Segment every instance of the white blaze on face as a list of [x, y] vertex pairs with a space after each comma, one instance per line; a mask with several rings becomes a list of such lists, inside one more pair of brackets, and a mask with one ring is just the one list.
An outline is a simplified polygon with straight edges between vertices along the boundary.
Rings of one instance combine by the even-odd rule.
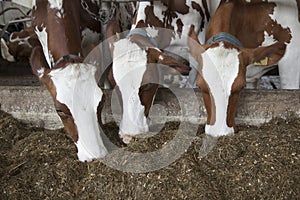
[[147, 60], [147, 56], [145, 50], [143, 50], [136, 44], [131, 42], [127, 39], [122, 39], [114, 44], [113, 63], [113, 74], [116, 82], [120, 90], [122, 96], [123, 108], [122, 120], [120, 124], [120, 134], [133, 135], [143, 133], [148, 131], [148, 127], [145, 115], [144, 114], [144, 107], [141, 103], [139, 95], [139, 89], [141, 85], [143, 76], [146, 70]]
[[216, 137], [229, 134], [234, 133], [234, 129], [232, 127], [228, 127], [226, 122], [227, 116], [227, 111], [229, 99], [231, 92], [232, 85], [234, 81], [238, 74], [239, 68], [239, 61], [238, 57], [239, 53], [236, 49], [228, 49], [224, 48], [224, 44], [222, 43], [217, 47], [208, 49], [205, 53], [202, 54], [203, 62], [203, 67], [202, 71], [203, 77], [208, 85], [213, 99], [214, 99], [216, 112], [216, 121], [214, 125], [206, 125], [205, 129], [205, 133]]
[[61, 9], [63, 4], [63, 0], [48, 0], [49, 4], [50, 4], [50, 8], [55, 9], [61, 10], [59, 9]]
[[49, 52], [48, 47], [48, 34], [46, 30], [46, 27], [43, 28], [40, 32], [36, 26], [35, 32], [38, 37], [39, 40], [42, 46], [43, 51], [45, 56], [45, 58], [47, 62], [49, 67], [51, 68], [52, 66], [52, 57]]
[[82, 64], [71, 64], [62, 69], [52, 70], [49, 74], [56, 88], [56, 92], [57, 94], [56, 99], [67, 106], [73, 116], [78, 132], [78, 140], [76, 144], [78, 151], [78, 157], [80, 161], [90, 161], [93, 159], [104, 157], [107, 153], [107, 151], [100, 136], [100, 129], [97, 116], [97, 108], [102, 98], [103, 93], [97, 85], [94, 77], [96, 69], [93, 65]]

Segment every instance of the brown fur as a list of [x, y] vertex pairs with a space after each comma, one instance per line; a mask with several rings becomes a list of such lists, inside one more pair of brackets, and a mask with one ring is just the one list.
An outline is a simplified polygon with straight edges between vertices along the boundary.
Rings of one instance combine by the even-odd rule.
[[[10, 41], [7, 44], [10, 54], [17, 60], [24, 60], [29, 58], [33, 47], [39, 45], [39, 42], [37, 37], [36, 36], [32, 27], [28, 27], [19, 32], [13, 32], [10, 37]], [[20, 44], [20, 42], [25, 41], [26, 37], [27, 38], [29, 37], [28, 41], [29, 45], [25, 42], [25, 43]], [[18, 40], [14, 41], [12, 41], [16, 39]]]
[[[86, 27], [88, 27], [95, 31], [100, 31], [100, 23], [92, 19], [90, 15], [84, 10], [83, 10], [79, 0], [65, 0], [63, 5], [65, 18], [59, 18], [56, 14], [56, 10], [50, 9], [47, 0], [36, 0], [36, 8], [33, 9], [33, 15], [32, 26], [33, 28], [37, 27], [41, 30], [45, 25], [48, 35], [48, 50], [51, 51], [55, 63], [62, 57], [69, 54], [78, 55], [82, 55], [81, 42], [81, 30]], [[61, 103], [56, 100], [56, 89], [52, 81], [48, 75], [51, 70], [51, 67], [58, 68], [64, 68], [67, 64], [75, 62], [79, 63], [83, 61], [81, 57], [61, 61], [55, 66], [48, 66], [42, 50], [40, 46], [36, 46], [32, 52], [30, 60], [33, 72], [37, 75], [42, 83], [46, 86], [52, 97], [55, 107], [68, 135], [76, 142], [78, 139], [78, 135], [77, 128], [74, 122], [74, 120], [67, 106]], [[92, 12], [93, 11], [98, 12], [98, 7], [89, 1], [87, 2]], [[39, 69], [44, 69], [44, 73], [40, 78]]]
[[208, 29], [206, 35], [206, 40], [220, 32], [225, 32], [230, 33], [239, 39], [243, 45], [243, 47], [254, 48], [262, 44], [264, 37], [264, 31], [267, 31], [269, 35], [274, 34], [275, 39], [280, 42], [284, 42], [289, 43], [291, 39], [291, 36], [289, 28], [284, 28], [270, 17], [269, 15], [273, 13], [275, 5], [274, 3], [270, 3], [258, 1], [255, 3], [247, 3], [243, 0], [238, 0], [232, 1], [221, 4], [219, 9], [216, 12], [210, 23], [211, 24]]
[[[272, 20], [269, 15], [273, 13], [275, 5], [274, 3], [270, 3], [258, 1], [250, 3], [247, 3], [243, 0], [231, 0], [221, 3], [210, 23], [207, 31], [206, 38], [208, 39], [216, 35], [221, 32], [226, 32], [231, 34], [240, 40], [244, 47], [238, 47], [228, 43], [224, 43], [225, 48], [235, 48], [239, 53], [240, 51], [239, 58], [240, 63], [238, 75], [233, 84], [231, 89], [231, 93], [227, 110], [227, 118], [226, 120], [228, 127], [233, 127], [235, 132], [238, 131], [234, 120], [240, 92], [246, 84], [246, 67], [250, 64], [258, 62], [267, 57], [268, 59], [267, 65], [270, 66], [276, 64], [281, 58], [284, 55], [286, 47], [285, 42], [289, 42], [291, 38], [290, 32], [288, 28], [284, 28], [275, 21]], [[216, 113], [213, 98], [210, 94], [210, 89], [201, 73], [202, 71], [202, 58], [201, 54], [206, 50], [219, 44], [216, 43], [201, 45], [199, 41], [192, 25], [189, 35], [189, 45], [192, 55], [196, 58], [200, 65], [199, 74], [197, 84], [201, 88], [206, 109], [208, 115], [207, 120], [207, 124], [213, 125], [215, 122], [215, 117]], [[258, 47], [262, 44], [264, 37], [264, 32], [273, 33], [278, 42], [272, 45], [264, 47]]]

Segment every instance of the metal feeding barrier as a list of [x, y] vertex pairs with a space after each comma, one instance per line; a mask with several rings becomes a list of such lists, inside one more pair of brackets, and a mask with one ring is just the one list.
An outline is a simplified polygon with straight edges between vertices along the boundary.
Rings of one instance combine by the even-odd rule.
[[3, 16], [4, 19], [5, 14], [10, 12], [12, 11], [16, 11], [19, 13], [19, 17], [15, 19], [11, 19], [6, 22], [4, 20], [4, 24], [0, 24], [0, 38], [3, 38], [7, 30], [10, 25], [15, 24], [23, 23], [24, 27], [26, 27], [26, 22], [30, 22], [31, 20], [31, 14], [30, 16], [31, 11], [29, 8], [27, 12], [26, 12], [16, 5], [19, 5], [17, 4], [13, 4], [17, 6], [15, 6], [7, 7], [6, 5], [6, 9], [3, 3], [7, 2], [9, 1], [4, 1], [6, 2], [0, 2], [1, 3], [1, 7], [0, 16]]
[[[86, 1], [85, 0], [81, 0], [81, 5], [84, 10], [94, 19], [97, 21], [102, 22], [100, 23], [104, 25], [106, 24], [112, 19], [115, 13], [116, 7], [114, 3], [120, 3], [139, 2], [147, 2], [147, 1], [151, 2], [156, 1], [161, 1], [159, 0], [150, 0], [152, 1], [146, 0], [101, 0], [99, 1], [100, 5], [100, 8], [98, 14], [92, 13]], [[103, 3], [110, 3], [110, 7], [108, 8], [103, 8], [101, 4]]]

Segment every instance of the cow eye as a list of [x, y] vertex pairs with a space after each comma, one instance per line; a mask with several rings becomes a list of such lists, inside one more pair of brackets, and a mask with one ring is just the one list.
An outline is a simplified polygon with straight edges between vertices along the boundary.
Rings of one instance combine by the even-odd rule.
[[56, 109], [56, 113], [57, 111], [58, 115], [63, 116], [65, 116], [65, 113], [60, 109]]

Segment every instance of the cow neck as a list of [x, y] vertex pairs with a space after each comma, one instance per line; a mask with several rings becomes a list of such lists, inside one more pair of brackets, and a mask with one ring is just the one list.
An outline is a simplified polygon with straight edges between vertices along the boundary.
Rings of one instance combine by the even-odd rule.
[[226, 42], [232, 44], [232, 45], [242, 47], [242, 44], [239, 39], [236, 38], [236, 37], [229, 33], [225, 32], [221, 32], [213, 36], [205, 42], [207, 43], [205, 44], [210, 44], [216, 42]]
[[144, 28], [134, 28], [136, 29], [132, 29], [127, 36], [127, 38], [129, 38], [134, 35], [138, 35], [143, 37], [147, 40], [151, 42], [151, 44], [153, 44], [156, 48], [158, 45], [155, 39], [148, 33], [146, 31]]
[[54, 68], [58, 68], [62, 67], [60, 65], [67, 63], [65, 62], [70, 63], [78, 63], [83, 61], [83, 57], [82, 59], [80, 56], [72, 54], [69, 54], [65, 55], [59, 58], [55, 63], [53, 67]]
[[[226, 3], [221, 3], [213, 18], [210, 23], [209, 30], [207, 30], [207, 35], [211, 36], [207, 38], [209, 38], [206, 42], [206, 44], [209, 44], [217, 42], [226, 42], [232, 44], [232, 45], [242, 47], [242, 44], [240, 40], [232, 34], [232, 31], [235, 32], [232, 28], [231, 23], [233, 17], [233, 11], [236, 5], [231, 2], [229, 3], [224, 2]], [[217, 30], [213, 29], [217, 28]], [[211, 25], [214, 24], [214, 26]]]

